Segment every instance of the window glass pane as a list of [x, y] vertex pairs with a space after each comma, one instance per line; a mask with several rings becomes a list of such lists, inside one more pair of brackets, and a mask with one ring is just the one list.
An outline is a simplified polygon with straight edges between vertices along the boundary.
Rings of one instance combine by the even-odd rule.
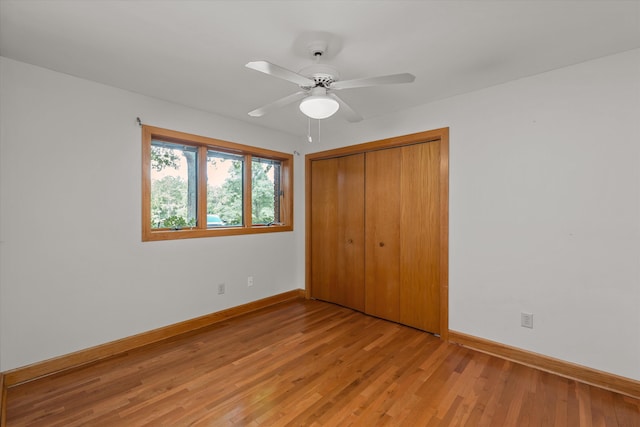
[[209, 150], [207, 154], [207, 228], [222, 227], [243, 226], [243, 195], [244, 157], [226, 153]]
[[197, 221], [197, 148], [195, 147], [159, 141], [152, 141], [151, 148], [151, 228], [162, 228], [181, 229], [195, 226]]
[[254, 157], [252, 163], [252, 220], [253, 224], [268, 224], [280, 222], [280, 180], [281, 162], [276, 160], [266, 159]]

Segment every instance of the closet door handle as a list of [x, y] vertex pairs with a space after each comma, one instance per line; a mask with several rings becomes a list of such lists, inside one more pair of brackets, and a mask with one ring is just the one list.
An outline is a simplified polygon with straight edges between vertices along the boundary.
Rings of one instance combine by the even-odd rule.
[[380, 242], [379, 245], [380, 247], [384, 247], [385, 245], [385, 243], [384, 242]]
[[353, 239], [348, 239], [347, 242], [349, 244], [353, 244]]

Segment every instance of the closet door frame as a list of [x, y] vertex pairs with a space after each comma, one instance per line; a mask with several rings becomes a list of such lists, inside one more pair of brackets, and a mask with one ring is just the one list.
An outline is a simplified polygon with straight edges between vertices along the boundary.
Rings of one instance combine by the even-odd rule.
[[306, 298], [310, 299], [311, 275], [311, 222], [310, 218], [311, 210], [311, 165], [313, 161], [361, 153], [422, 143], [435, 142], [440, 141], [440, 160], [439, 164], [440, 200], [439, 212], [440, 228], [439, 238], [440, 256], [439, 268], [441, 276], [440, 281], [440, 336], [444, 341], [449, 341], [448, 288], [449, 215], [449, 127], [437, 129], [348, 146], [320, 152], [307, 154], [305, 158], [305, 214], [306, 234], [305, 251], [306, 255], [305, 292]]

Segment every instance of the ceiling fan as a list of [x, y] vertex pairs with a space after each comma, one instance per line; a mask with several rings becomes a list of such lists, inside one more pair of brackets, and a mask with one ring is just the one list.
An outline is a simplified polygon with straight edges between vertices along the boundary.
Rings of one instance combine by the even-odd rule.
[[319, 60], [326, 51], [326, 43], [318, 42], [309, 44], [309, 51], [316, 60], [316, 63], [303, 69], [297, 73], [266, 61], [255, 61], [247, 63], [246, 67], [299, 85], [299, 91], [247, 113], [253, 117], [260, 117], [274, 110], [302, 99], [299, 107], [302, 112], [310, 118], [321, 119], [330, 117], [340, 109], [346, 119], [350, 122], [358, 122], [364, 118], [334, 93], [339, 90], [382, 85], [404, 83], [409, 83], [415, 81], [415, 76], [409, 73], [405, 73], [357, 79], [340, 81], [337, 69], [329, 65], [319, 63]]

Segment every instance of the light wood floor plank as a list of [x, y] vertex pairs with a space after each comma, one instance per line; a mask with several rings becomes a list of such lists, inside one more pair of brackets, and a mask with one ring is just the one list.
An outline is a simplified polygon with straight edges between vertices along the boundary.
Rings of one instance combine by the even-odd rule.
[[224, 321], [198, 331], [87, 366], [9, 388], [6, 397], [8, 427], [33, 426], [362, 426], [611, 426], [640, 427], [640, 400], [587, 385], [445, 342], [429, 334], [324, 302], [299, 300], [281, 304]]

